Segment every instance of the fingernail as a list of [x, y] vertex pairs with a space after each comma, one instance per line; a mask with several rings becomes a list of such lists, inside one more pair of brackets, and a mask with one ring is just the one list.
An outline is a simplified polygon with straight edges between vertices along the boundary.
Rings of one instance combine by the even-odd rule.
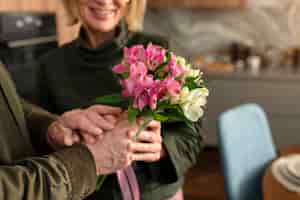
[[130, 138], [134, 137], [135, 133], [134, 131], [129, 131], [128, 134], [129, 139]]
[[104, 130], [97, 128], [95, 132], [98, 134], [96, 135], [100, 135], [104, 132], [102, 131]]

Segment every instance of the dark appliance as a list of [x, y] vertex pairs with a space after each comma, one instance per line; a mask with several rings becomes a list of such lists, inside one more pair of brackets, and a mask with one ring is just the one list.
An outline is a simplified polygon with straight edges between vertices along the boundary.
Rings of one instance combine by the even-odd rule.
[[37, 100], [37, 81], [36, 76], [37, 62], [40, 56], [53, 49], [58, 47], [56, 26], [55, 13], [33, 13], [23, 12], [25, 13], [0, 12], [0, 60], [4, 63], [11, 75], [13, 80], [15, 81], [18, 93], [25, 99], [35, 103]]

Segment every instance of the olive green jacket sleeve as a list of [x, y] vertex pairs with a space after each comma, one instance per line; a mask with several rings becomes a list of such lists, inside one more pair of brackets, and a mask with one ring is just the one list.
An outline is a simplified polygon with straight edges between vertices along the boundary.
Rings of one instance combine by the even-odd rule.
[[46, 135], [48, 128], [52, 122], [56, 120], [58, 116], [50, 113], [43, 109], [35, 105], [29, 103], [24, 100], [22, 100], [22, 105], [26, 122], [27, 127], [29, 131], [31, 141], [36, 151], [39, 155], [45, 154], [53, 152], [53, 151], [46, 141]]
[[[16, 123], [10, 125], [19, 127], [18, 132], [6, 133], [0, 131], [0, 140], [22, 140], [28, 152], [24, 152], [24, 159], [16, 161], [9, 162], [9, 165], [4, 165], [0, 159], [0, 199], [27, 200], [77, 200], [82, 199], [94, 191], [96, 184], [96, 171], [95, 162], [91, 153], [85, 145], [79, 145], [64, 149], [58, 152], [53, 153], [46, 156], [35, 157], [30, 144], [29, 132], [26, 127], [27, 124], [29, 129], [33, 130], [40, 135], [50, 122], [52, 117], [46, 112], [26, 103], [21, 103], [16, 91], [13, 83], [4, 67], [0, 63], [0, 86], [2, 87], [3, 93], [9, 105], [0, 105], [3, 106], [8, 106], [12, 112]], [[8, 154], [13, 149], [2, 149], [1, 154]], [[17, 151], [16, 147], [13, 151]]]
[[195, 165], [204, 146], [204, 142], [202, 137], [200, 125], [199, 123], [195, 123], [195, 131], [186, 126], [184, 123], [169, 123], [165, 124], [162, 124], [163, 146], [167, 154], [165, 158], [162, 159], [158, 162], [149, 164], [150, 170], [153, 177], [159, 177], [159, 181], [162, 183], [171, 184], [182, 180], [188, 170]]
[[[201, 134], [200, 125], [195, 123], [195, 131], [188, 127], [183, 123], [172, 123], [168, 124], [162, 124], [162, 130], [164, 147], [167, 152], [167, 158], [160, 162], [164, 164], [160, 166], [163, 170], [161, 173], [162, 174], [161, 178], [173, 182], [174, 182], [184, 176], [188, 169], [195, 165], [199, 157], [199, 155], [204, 146], [203, 138]], [[169, 173], [173, 171], [175, 173]]]
[[94, 191], [96, 183], [96, 177], [95, 168], [93, 163], [94, 161], [87, 148], [83, 146], [77, 146], [43, 157], [34, 157], [25, 159], [17, 162], [11, 165], [0, 165], [0, 199], [27, 200], [77, 200], [82, 199]]

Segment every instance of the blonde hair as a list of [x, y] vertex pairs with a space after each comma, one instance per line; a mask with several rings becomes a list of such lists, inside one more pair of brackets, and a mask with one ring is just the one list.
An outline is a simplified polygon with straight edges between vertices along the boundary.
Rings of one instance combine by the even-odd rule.
[[[128, 0], [130, 1], [125, 16], [125, 20], [127, 24], [129, 30], [134, 32], [138, 31], [142, 31], [143, 27], [144, 17], [146, 9], [146, 0]], [[68, 20], [68, 24], [70, 25], [74, 25], [80, 22], [80, 18], [78, 8], [78, 0], [63, 0], [62, 2], [66, 12]]]

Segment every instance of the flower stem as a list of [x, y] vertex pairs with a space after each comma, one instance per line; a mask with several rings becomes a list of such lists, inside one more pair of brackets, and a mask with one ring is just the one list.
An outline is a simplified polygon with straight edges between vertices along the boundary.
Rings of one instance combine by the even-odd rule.
[[140, 125], [136, 134], [133, 138], [133, 141], [137, 141], [137, 139], [140, 134], [143, 129], [144, 131], [144, 128], [154, 119], [151, 117], [149, 117], [145, 118], [145, 119], [142, 125], [141, 126]]
[[102, 175], [104, 176], [99, 176], [97, 179], [96, 191], [98, 191], [102, 186], [104, 182], [107, 177], [107, 175]]

